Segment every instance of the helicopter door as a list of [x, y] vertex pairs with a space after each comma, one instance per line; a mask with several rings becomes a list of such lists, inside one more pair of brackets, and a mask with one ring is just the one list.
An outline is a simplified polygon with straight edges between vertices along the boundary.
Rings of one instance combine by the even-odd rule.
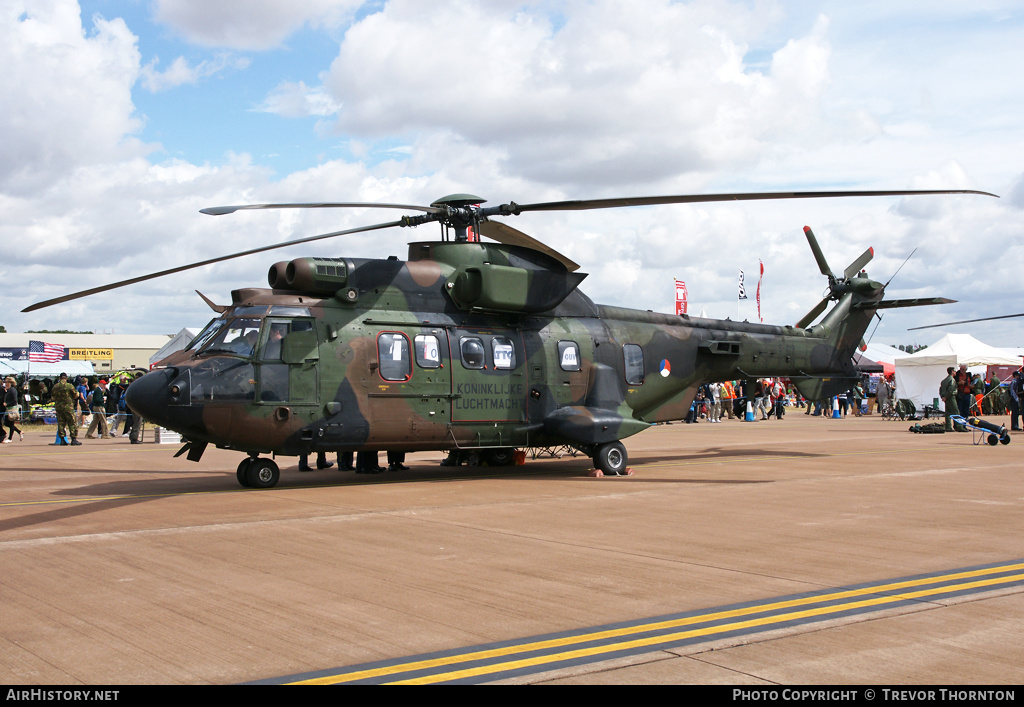
[[448, 346], [443, 329], [410, 329], [377, 331], [375, 336], [376, 342], [375, 360], [371, 364], [372, 373], [366, 382], [371, 421], [371, 441], [386, 444], [412, 441], [444, 440], [449, 419], [451, 383]]
[[475, 430], [479, 444], [483, 446], [500, 445], [513, 443], [507, 426], [500, 423], [514, 423], [515, 428], [527, 420], [526, 356], [521, 332], [509, 329], [450, 329], [448, 335], [452, 356], [452, 423], [478, 424]]

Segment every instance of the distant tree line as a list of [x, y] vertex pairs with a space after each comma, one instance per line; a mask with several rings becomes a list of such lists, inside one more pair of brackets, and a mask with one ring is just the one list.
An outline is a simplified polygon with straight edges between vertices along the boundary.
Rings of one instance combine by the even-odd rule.
[[89, 331], [58, 330], [29, 330], [24, 333], [58, 334], [92, 334], [95, 332]]

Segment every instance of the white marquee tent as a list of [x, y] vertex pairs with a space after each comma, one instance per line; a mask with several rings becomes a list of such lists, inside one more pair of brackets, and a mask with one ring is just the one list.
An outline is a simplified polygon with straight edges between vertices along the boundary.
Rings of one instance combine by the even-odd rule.
[[947, 334], [936, 342], [915, 354], [895, 358], [897, 395], [902, 399], [911, 399], [918, 408], [930, 404], [937, 398], [939, 385], [946, 376], [948, 367], [965, 364], [969, 367], [982, 367], [990, 365], [1021, 365], [1023, 359], [1013, 351], [995, 348], [981, 342], [968, 334]]
[[868, 343], [862, 355], [863, 357], [876, 362], [882, 365], [887, 374], [893, 372], [895, 359], [907, 355], [906, 353], [894, 347], [883, 344], [874, 344]]
[[151, 367], [156, 363], [176, 352], [184, 349], [195, 337], [202, 330], [193, 328], [185, 327], [173, 337], [158, 351], [148, 360]]

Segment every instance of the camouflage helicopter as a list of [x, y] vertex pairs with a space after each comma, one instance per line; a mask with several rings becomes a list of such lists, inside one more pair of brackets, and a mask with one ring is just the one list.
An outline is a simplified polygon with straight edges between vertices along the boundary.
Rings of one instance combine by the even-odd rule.
[[[856, 376], [851, 356], [878, 309], [950, 302], [944, 299], [884, 300], [885, 286], [861, 271], [874, 255], [869, 248], [838, 276], [829, 267], [810, 228], [804, 231], [829, 291], [796, 325], [777, 326], [663, 314], [596, 304], [577, 288], [586, 276], [569, 258], [496, 219], [523, 213], [723, 201], [986, 192], [944, 191], [792, 192], [663, 196], [484, 206], [485, 199], [469, 194], [448, 195], [427, 206], [353, 203], [265, 204], [204, 209], [205, 214], [224, 215], [243, 209], [373, 207], [417, 212], [398, 220], [271, 245], [125, 280], [32, 305], [26, 311], [236, 257], [358, 232], [440, 223], [441, 240], [410, 243], [407, 260], [307, 257], [274, 263], [268, 272], [269, 287], [232, 290], [230, 305], [217, 305], [200, 294], [217, 315], [190, 344], [128, 387], [128, 405], [146, 419], [181, 433], [188, 441], [178, 453], [198, 462], [209, 444], [246, 453], [236, 472], [242, 486], [265, 488], [278, 484], [280, 468], [268, 454], [285, 456], [333, 451], [444, 450], [475, 454], [491, 465], [511, 464], [516, 447], [568, 445], [591, 456], [596, 467], [608, 475], [625, 473], [628, 457], [622, 440], [658, 422], [684, 419], [700, 384], [731, 379], [784, 376], [792, 379], [807, 399], [822, 399], [847, 388]], [[820, 323], [811, 325], [834, 302]]]

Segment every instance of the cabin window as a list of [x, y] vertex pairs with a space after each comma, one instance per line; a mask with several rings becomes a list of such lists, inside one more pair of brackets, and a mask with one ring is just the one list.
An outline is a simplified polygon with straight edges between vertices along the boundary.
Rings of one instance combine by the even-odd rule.
[[623, 349], [625, 378], [627, 383], [631, 385], [641, 385], [644, 381], [644, 358], [642, 349], [639, 345], [631, 344], [624, 344]]
[[581, 364], [579, 348], [576, 342], [570, 341], [560, 341], [558, 344], [558, 354], [561, 369], [565, 371], [581, 371]]
[[498, 336], [492, 338], [492, 355], [495, 369], [509, 370], [516, 368], [516, 361], [514, 345], [510, 338]]
[[481, 339], [474, 337], [464, 337], [460, 339], [460, 350], [462, 363], [465, 368], [470, 369], [482, 369], [485, 365], [485, 349]]
[[414, 340], [415, 351], [417, 363], [421, 368], [434, 369], [439, 368], [441, 364], [440, 344], [438, 338], [433, 335], [417, 335]]
[[382, 378], [389, 381], [405, 381], [410, 379], [412, 373], [409, 340], [401, 333], [381, 333], [378, 337], [378, 349], [379, 371]]

